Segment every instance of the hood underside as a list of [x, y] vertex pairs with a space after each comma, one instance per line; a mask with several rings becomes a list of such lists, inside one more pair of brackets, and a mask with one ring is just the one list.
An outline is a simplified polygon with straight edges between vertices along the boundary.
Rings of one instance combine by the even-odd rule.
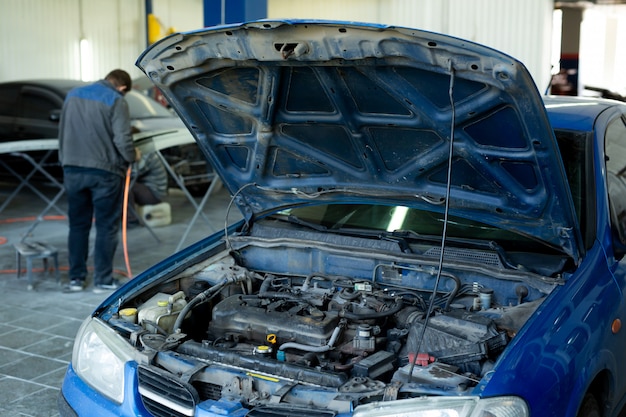
[[578, 258], [576, 221], [558, 149], [534, 82], [523, 65], [507, 55], [473, 43], [440, 34], [402, 28], [334, 22], [261, 21], [172, 35], [147, 49], [136, 63], [160, 89], [187, 125], [246, 217], [282, 206], [307, 202], [374, 202], [443, 211], [448, 194], [450, 213], [538, 238]]

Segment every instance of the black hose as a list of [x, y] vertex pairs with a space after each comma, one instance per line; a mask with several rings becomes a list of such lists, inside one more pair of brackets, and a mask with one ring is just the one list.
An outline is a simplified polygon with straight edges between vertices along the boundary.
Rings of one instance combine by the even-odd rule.
[[181, 310], [174, 324], [173, 329], [173, 333], [178, 333], [181, 331], [182, 323], [184, 319], [191, 310], [197, 305], [210, 300], [222, 290], [230, 281], [226, 280], [221, 282], [197, 295], [187, 304]]
[[387, 317], [396, 313], [401, 310], [404, 304], [401, 298], [397, 298], [395, 303], [393, 307], [387, 310], [376, 312], [356, 313], [344, 310], [339, 313], [339, 316], [353, 321], [373, 319], [377, 319]]

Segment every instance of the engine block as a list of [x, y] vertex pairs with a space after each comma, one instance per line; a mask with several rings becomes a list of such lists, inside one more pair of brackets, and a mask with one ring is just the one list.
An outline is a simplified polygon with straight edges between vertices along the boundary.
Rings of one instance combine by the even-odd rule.
[[216, 305], [213, 310], [213, 319], [209, 327], [209, 336], [215, 339], [222, 338], [234, 338], [238, 341], [248, 341], [260, 343], [265, 343], [269, 335], [275, 335], [277, 343], [294, 342], [314, 346], [321, 346], [327, 343], [339, 321], [337, 313], [322, 311], [307, 303], [290, 300], [271, 300], [255, 296], [235, 295], [225, 299]]

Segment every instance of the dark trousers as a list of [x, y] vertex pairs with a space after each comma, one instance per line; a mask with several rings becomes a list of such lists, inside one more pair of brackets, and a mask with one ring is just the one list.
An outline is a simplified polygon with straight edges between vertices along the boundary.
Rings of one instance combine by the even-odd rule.
[[94, 253], [94, 284], [111, 284], [113, 277], [113, 261], [119, 238], [118, 236], [121, 222], [123, 195], [123, 177], [101, 170], [66, 167], [64, 171], [64, 185], [68, 201], [69, 231], [68, 245], [70, 269], [68, 279], [84, 281], [87, 275], [87, 261], [89, 250], [89, 236], [92, 224], [92, 219], [95, 219], [96, 235]]

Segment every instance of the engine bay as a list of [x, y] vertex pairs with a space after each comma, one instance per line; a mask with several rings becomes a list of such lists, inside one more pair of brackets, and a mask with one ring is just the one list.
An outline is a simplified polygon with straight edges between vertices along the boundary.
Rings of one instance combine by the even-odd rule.
[[273, 404], [314, 405], [342, 413], [361, 403], [377, 400], [405, 398], [423, 395], [463, 394], [469, 392], [494, 366], [496, 360], [546, 296], [559, 282], [532, 273], [485, 265], [483, 253], [474, 264], [466, 258], [470, 250], [451, 252], [445, 268], [438, 272], [435, 259], [398, 254], [383, 250], [372, 253], [371, 247], [326, 244], [314, 247], [302, 240], [232, 237], [231, 247], [187, 268], [160, 284], [124, 303], [108, 322], [121, 334], [125, 335], [143, 357], [139, 366], [139, 382], [145, 394], [158, 385], [182, 387], [196, 402], [229, 399], [249, 407]]

